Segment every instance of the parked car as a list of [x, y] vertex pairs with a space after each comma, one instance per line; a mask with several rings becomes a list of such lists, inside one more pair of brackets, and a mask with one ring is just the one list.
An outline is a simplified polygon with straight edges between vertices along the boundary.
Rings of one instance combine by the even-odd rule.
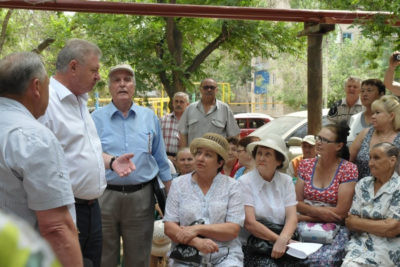
[[[262, 140], [266, 136], [271, 133], [278, 135], [282, 137], [286, 143], [289, 149], [289, 158], [291, 159], [301, 154], [302, 154], [301, 147], [301, 140], [308, 132], [307, 115], [307, 111], [299, 111], [282, 116], [277, 118], [271, 122], [261, 127], [254, 131], [249, 135], [254, 136], [259, 136]], [[329, 109], [323, 109], [322, 116], [322, 125], [330, 124], [327, 116]]]
[[274, 119], [270, 116], [265, 114], [259, 113], [238, 113], [240, 114], [235, 114], [234, 117], [240, 129], [240, 138], [241, 138], [245, 137], [251, 133], [256, 129], [273, 120]]

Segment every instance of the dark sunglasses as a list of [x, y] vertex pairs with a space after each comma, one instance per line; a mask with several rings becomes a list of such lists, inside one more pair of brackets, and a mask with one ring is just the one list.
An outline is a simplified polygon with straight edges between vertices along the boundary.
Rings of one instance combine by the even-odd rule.
[[201, 87], [205, 90], [212, 89], [210, 90], [215, 90], [216, 88], [216, 86], [209, 86], [205, 85], [207, 86], [203, 86]]

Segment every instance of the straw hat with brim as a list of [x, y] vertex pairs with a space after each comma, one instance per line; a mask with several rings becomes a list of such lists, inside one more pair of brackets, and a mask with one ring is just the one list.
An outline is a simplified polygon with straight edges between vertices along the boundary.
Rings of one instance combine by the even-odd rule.
[[165, 256], [168, 251], [170, 250], [171, 244], [171, 240], [165, 235], [164, 230], [164, 223], [160, 220], [156, 220], [154, 223], [154, 227], [152, 244], [151, 255], [159, 257], [161, 257]]
[[134, 71], [130, 65], [126, 64], [120, 64], [118, 65], [117, 65], [111, 68], [108, 75], [109, 77], [111, 76], [113, 72], [120, 70], [124, 70], [129, 72], [133, 77], [134, 75]]
[[274, 134], [270, 134], [266, 136], [263, 140], [251, 143], [247, 146], [247, 150], [251, 155], [253, 151], [257, 146], [262, 146], [270, 148], [280, 153], [284, 156], [283, 168], [286, 168], [288, 164], [289, 160], [287, 154], [287, 150], [286, 145], [282, 138], [279, 136]]
[[315, 139], [314, 135], [306, 135], [302, 140], [302, 142], [305, 142], [309, 144], [314, 146], [315, 144]]
[[206, 133], [200, 138], [194, 138], [190, 145], [190, 150], [193, 155], [195, 154], [198, 148], [205, 148], [209, 149], [213, 151], [219, 155], [226, 161], [226, 160], [228, 156], [228, 151], [229, 145], [225, 137], [215, 133]]

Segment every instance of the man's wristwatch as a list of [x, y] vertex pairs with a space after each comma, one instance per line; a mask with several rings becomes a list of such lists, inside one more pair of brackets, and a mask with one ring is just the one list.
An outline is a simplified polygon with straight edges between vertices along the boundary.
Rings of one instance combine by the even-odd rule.
[[112, 166], [113, 162], [117, 159], [117, 156], [113, 156], [110, 161], [109, 164], [109, 168], [111, 171], [115, 171], [114, 170]]

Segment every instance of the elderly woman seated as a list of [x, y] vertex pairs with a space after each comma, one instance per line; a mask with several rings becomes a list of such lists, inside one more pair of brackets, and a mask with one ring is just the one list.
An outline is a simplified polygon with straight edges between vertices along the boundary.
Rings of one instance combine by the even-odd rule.
[[243, 255], [238, 235], [244, 220], [244, 209], [241, 199], [239, 185], [234, 179], [220, 173], [224, 162], [228, 157], [228, 143], [224, 137], [213, 133], [207, 133], [201, 138], [194, 139], [190, 145], [190, 150], [194, 156], [195, 164], [194, 172], [183, 175], [173, 180], [167, 199], [165, 218], [165, 232], [174, 243], [170, 256], [174, 261], [171, 266], [189, 266], [203, 264], [207, 266], [242, 266]]
[[347, 226], [352, 232], [352, 236], [346, 247], [347, 253], [342, 266], [400, 266], [400, 231], [400, 178], [395, 169], [398, 162], [399, 154], [399, 149], [391, 143], [384, 142], [373, 145], [370, 154], [369, 168], [372, 175], [365, 178], [358, 182], [355, 189], [355, 193], [349, 215], [345, 221]]
[[[286, 259], [282, 258], [285, 254], [287, 244], [291, 241], [292, 236], [296, 229], [297, 225], [296, 206], [297, 202], [292, 177], [278, 171], [288, 164], [288, 160], [285, 143], [280, 136], [270, 134], [266, 139], [251, 143], [247, 146], [248, 151], [251, 152], [255, 161], [255, 169], [240, 177], [239, 181], [241, 185], [242, 192], [245, 208], [245, 226], [240, 235], [243, 246], [244, 256], [244, 266], [254, 267], [255, 266], [278, 266], [285, 265]], [[258, 251], [254, 249], [254, 240], [258, 243], [262, 242], [268, 245], [268, 250]]]

